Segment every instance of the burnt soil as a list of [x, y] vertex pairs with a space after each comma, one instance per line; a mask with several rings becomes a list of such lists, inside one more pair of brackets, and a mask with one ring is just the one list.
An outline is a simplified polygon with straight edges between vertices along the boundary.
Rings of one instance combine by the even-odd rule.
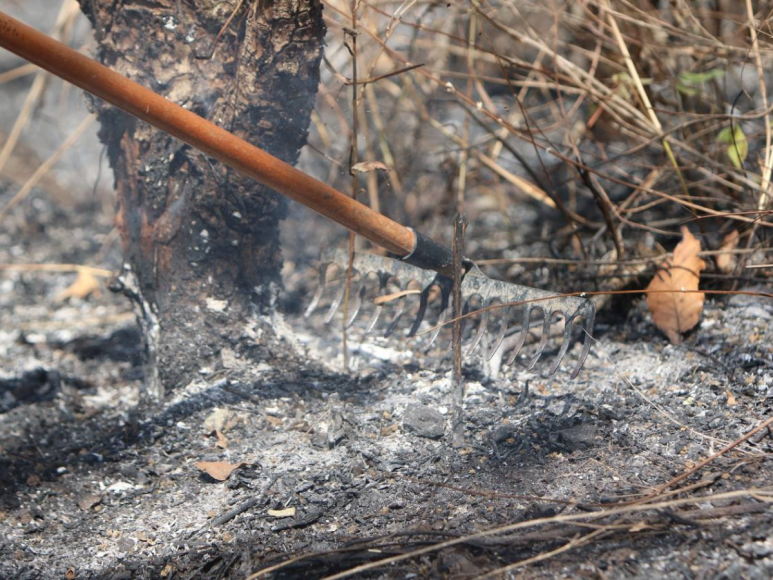
[[[449, 357], [442, 347], [426, 351], [401, 338], [350, 338], [353, 372], [341, 374], [340, 318], [326, 326], [319, 316], [305, 321], [300, 314], [313, 290], [315, 273], [289, 237], [285, 313], [271, 321], [308, 361], [293, 368], [249, 364], [225, 355], [220, 366], [157, 404], [141, 402], [143, 375], [140, 338], [127, 302], [105, 289], [86, 298], [56, 299], [76, 275], [33, 272], [2, 272], [0, 287], [0, 578], [240, 578], [281, 563], [274, 577], [321, 577], [423, 548], [427, 552], [356, 574], [369, 577], [473, 577], [516, 562], [530, 560], [508, 574], [520, 577], [769, 578], [773, 572], [771, 496], [752, 490], [771, 486], [771, 432], [763, 431], [667, 490], [658, 488], [745, 434], [769, 416], [773, 399], [772, 304], [759, 297], [737, 297], [727, 302], [708, 301], [700, 326], [679, 346], [672, 346], [657, 332], [639, 301], [618, 312], [602, 312], [592, 351], [577, 379], [568, 376], [580, 346], [570, 349], [568, 363], [551, 379], [519, 367], [488, 379], [475, 355], [465, 361], [464, 446], [450, 444], [449, 425], [453, 407]], [[121, 252], [111, 237], [111, 213], [95, 203], [64, 210], [40, 195], [13, 216], [0, 244], [0, 262], [87, 263], [100, 253], [102, 264], [118, 267]], [[225, 481], [214, 480], [195, 466], [200, 461], [246, 462]], [[613, 506], [660, 490], [657, 509]], [[502, 534], [464, 539], [465, 535], [530, 520], [540, 520]], [[300, 210], [285, 226], [289, 233], [315, 219]]]

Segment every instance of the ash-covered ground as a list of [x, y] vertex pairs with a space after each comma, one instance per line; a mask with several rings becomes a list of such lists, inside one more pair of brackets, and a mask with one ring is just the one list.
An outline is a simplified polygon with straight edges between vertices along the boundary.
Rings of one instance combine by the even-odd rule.
[[[387, 339], [350, 333], [351, 372], [343, 373], [339, 315], [326, 325], [320, 313], [307, 320], [301, 315], [315, 287], [314, 249], [343, 240], [343, 234], [297, 206], [285, 225], [286, 291], [274, 323], [308, 362], [291, 368], [249, 364], [225, 352], [220, 365], [157, 405], [140, 402], [143, 377], [141, 343], [128, 302], [108, 291], [104, 282], [85, 298], [62, 296], [77, 274], [16, 269], [0, 271], [0, 578], [242, 578], [275, 565], [274, 577], [322, 577], [392, 557], [396, 560], [355, 575], [390, 578], [468, 578], [521, 562], [502, 576], [577, 578], [768, 578], [773, 575], [772, 436], [767, 428], [671, 487], [663, 485], [700, 464], [769, 418], [773, 401], [773, 301], [750, 296], [708, 301], [701, 322], [681, 346], [673, 346], [655, 329], [643, 303], [609, 304], [601, 311], [591, 353], [577, 379], [568, 380], [580, 346], [573, 347], [556, 376], [544, 378], [545, 363], [530, 371], [508, 367], [495, 379], [487, 376], [479, 353], [465, 358], [464, 446], [453, 447], [449, 433], [454, 401], [447, 336], [430, 349], [395, 334]], [[112, 225], [109, 170], [98, 182], [100, 149], [93, 132], [0, 226], [0, 264], [87, 264], [117, 270], [122, 257]], [[57, 126], [61, 101], [48, 99], [33, 124], [39, 134], [13, 158], [21, 177], [0, 183], [0, 208], [16, 194], [25, 169], [49, 154], [45, 126]], [[535, 242], [542, 226], [539, 212], [526, 204], [509, 208], [511, 223], [518, 223], [516, 255], [544, 255], [546, 249]], [[467, 235], [472, 254], [508, 241], [502, 215], [480, 211], [474, 215]], [[222, 482], [203, 473], [197, 462], [245, 463]], [[29, 86], [29, 77], [2, 88], [18, 105]], [[66, 94], [72, 115], [85, 116], [82, 96]], [[528, 275], [544, 282], [556, 276], [544, 268]], [[515, 527], [501, 534], [466, 537], [502, 526]], [[314, 170], [313, 153], [305, 152], [304, 167]], [[312, 233], [301, 241], [293, 234], [301, 229]]]
[[[315, 273], [310, 269], [291, 272], [285, 302], [298, 306], [276, 319], [309, 363], [294, 368], [248, 367], [234, 357], [224, 356], [221, 366], [156, 406], [138, 406], [143, 379], [140, 339], [127, 303], [104, 289], [86, 298], [58, 298], [76, 274], [25, 272], [2, 272], [0, 330], [0, 576], [7, 578], [243, 577], [264, 567], [305, 555], [280, 571], [286, 577], [317, 577], [503, 525], [542, 518], [543, 523], [498, 536], [470, 540], [361, 574], [383, 577], [472, 577], [504, 565], [550, 553], [575, 541], [578, 545], [513, 572], [528, 576], [768, 578], [773, 570], [770, 497], [756, 492], [727, 496], [728, 492], [769, 487], [772, 465], [770, 431], [764, 431], [678, 484], [688, 491], [658, 497], [685, 503], [591, 519], [603, 504], [639, 499], [723, 448], [769, 416], [773, 397], [772, 305], [761, 298], [737, 297], [726, 303], [709, 301], [699, 328], [680, 347], [670, 346], [637, 302], [625, 316], [602, 315], [590, 355], [576, 381], [567, 377], [580, 346], [573, 347], [560, 371], [549, 379], [517, 367], [493, 381], [485, 378], [479, 356], [465, 360], [464, 447], [454, 449], [448, 436], [453, 400], [449, 359], [401, 338], [349, 338], [355, 372], [341, 374], [340, 317], [327, 325], [317, 315], [306, 322], [298, 313], [310, 298]], [[0, 263], [88, 263], [101, 251], [106, 263], [119, 264], [118, 247], [108, 239], [112, 219], [100, 204], [86, 203], [64, 210], [41, 191], [6, 222], [0, 245]], [[201, 461], [246, 462], [223, 483], [207, 477], [195, 464]], [[218, 526], [211, 522], [251, 499], [254, 505]], [[583, 526], [543, 518], [584, 515]], [[15, 189], [5, 186], [0, 197], [3, 204]], [[287, 231], [308, 217], [299, 212]]]

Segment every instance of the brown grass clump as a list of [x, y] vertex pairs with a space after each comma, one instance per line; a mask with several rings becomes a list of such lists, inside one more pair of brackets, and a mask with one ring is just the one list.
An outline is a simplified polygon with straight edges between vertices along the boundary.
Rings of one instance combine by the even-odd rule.
[[[765, 262], [771, 222], [769, 192], [773, 152], [766, 71], [773, 62], [769, 17], [761, 3], [723, 1], [719, 11], [703, 10], [688, 2], [673, 3], [624, 0], [558, 2], [473, 0], [440, 5], [365, 1], [357, 4], [358, 137], [360, 161], [383, 163], [390, 171], [370, 171], [360, 181], [364, 200], [389, 215], [450, 241], [451, 215], [460, 200], [471, 218], [468, 251], [473, 257], [495, 259], [500, 276], [525, 275], [523, 258], [553, 257], [576, 261], [568, 268], [598, 276], [601, 260], [607, 269], [625, 259], [649, 258], [674, 246], [687, 224], [709, 252], [721, 249], [723, 239], [733, 228], [739, 231], [738, 245], [718, 255], [737, 255], [733, 271], [711, 264], [707, 279], [725, 288], [751, 280], [749, 264]], [[352, 5], [334, 0], [325, 4], [328, 27], [327, 74], [310, 142], [321, 155], [315, 159], [343, 189], [352, 134], [350, 29]], [[628, 270], [611, 285], [574, 281], [574, 289], [620, 288], [633, 278]]]

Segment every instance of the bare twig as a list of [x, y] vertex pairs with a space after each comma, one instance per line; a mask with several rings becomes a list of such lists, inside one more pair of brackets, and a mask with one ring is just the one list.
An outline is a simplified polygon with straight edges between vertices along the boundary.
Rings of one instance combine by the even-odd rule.
[[[21, 110], [5, 143], [0, 151], [0, 174], [1, 174], [13, 151], [18, 141], [23, 129], [27, 124], [34, 108], [40, 99], [47, 81], [49, 74], [44, 71], [40, 71], [36, 76], [24, 102]], [[78, 6], [75, 0], [65, 0], [61, 5], [60, 10], [53, 28], [52, 35], [56, 37], [63, 26], [74, 10], [78, 10]]]
[[[771, 172], [773, 168], [773, 151], [771, 119], [769, 113], [765, 119], [765, 147], [763, 154], [759, 197], [757, 201], [758, 210], [765, 210], [769, 202], [769, 190], [771, 182]], [[765, 74], [760, 53], [757, 28], [751, 0], [745, 1], [751, 40], [751, 51], [755, 58], [761, 100], [764, 110], [768, 109]], [[752, 226], [747, 242], [747, 248], [751, 247], [754, 242], [755, 235], [759, 222], [755, 222]], [[742, 261], [741, 267], [746, 266]]]
[[462, 354], [461, 350], [462, 318], [462, 300], [461, 287], [463, 271], [464, 238], [466, 226], [466, 219], [463, 213], [457, 213], [454, 222], [453, 254], [454, 258], [453, 272], [454, 276], [453, 287], [453, 315], [456, 320], [453, 325], [453, 355], [454, 359], [453, 378], [454, 406], [451, 429], [452, 443], [457, 447], [463, 446], [464, 442], [463, 403], [464, 395], [464, 383], [462, 375]]
[[[343, 30], [348, 38], [348, 44], [352, 60], [352, 136], [350, 153], [349, 172], [352, 179], [351, 197], [356, 200], [358, 196], [358, 172], [353, 169], [359, 163], [358, 152], [358, 128], [359, 124], [358, 115], [358, 101], [359, 91], [357, 87], [358, 79], [357, 61], [358, 57], [357, 48], [358, 25], [357, 18], [357, 0], [351, 0], [350, 4], [351, 16], [351, 30]], [[344, 371], [348, 371], [349, 365], [347, 343], [347, 327], [349, 306], [355, 249], [355, 232], [350, 232], [348, 236], [348, 264], [345, 285], [345, 294], [343, 304], [342, 331], [342, 343]]]
[[603, 528], [581, 536], [577, 536], [558, 548], [537, 555], [494, 570], [479, 577], [481, 579], [499, 577], [506, 573], [531, 564], [549, 559], [556, 555], [572, 550], [588, 543], [598, 537], [609, 533], [609, 529]]
[[273, 486], [279, 478], [280, 474], [274, 474], [269, 480], [258, 495], [247, 500], [238, 506], [219, 516], [214, 519], [204, 527], [215, 527], [220, 526], [228, 522], [243, 513], [262, 503], [268, 492]]
[[773, 503], [773, 490], [769, 488], [753, 488], [716, 494], [671, 500], [652, 504], [626, 506], [603, 510], [597, 512], [560, 515], [534, 519], [498, 527], [439, 543], [398, 555], [355, 567], [334, 575], [328, 576], [325, 580], [338, 580], [360, 574], [364, 572], [438, 551], [476, 539], [488, 537], [551, 523], [581, 522], [587, 520], [594, 520], [617, 515], [639, 513], [651, 510], [659, 510], [686, 505], [694, 505], [706, 501], [714, 502], [742, 498], [751, 498], [768, 503]]
[[109, 270], [89, 266], [74, 264], [0, 264], [0, 271], [6, 271], [27, 272], [31, 271], [54, 272], [66, 273], [70, 272], [85, 273], [98, 277], [107, 278], [111, 277], [115, 274]]
[[0, 224], [14, 207], [20, 203], [61, 158], [77, 141], [96, 118], [96, 115], [92, 113], [86, 117], [64, 142], [57, 149], [48, 159], [39, 166], [33, 174], [23, 185], [19, 190], [0, 211]]

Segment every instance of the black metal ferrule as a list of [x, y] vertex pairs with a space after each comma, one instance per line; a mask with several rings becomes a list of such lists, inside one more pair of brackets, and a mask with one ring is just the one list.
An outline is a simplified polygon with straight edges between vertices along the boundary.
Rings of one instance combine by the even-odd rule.
[[[453, 270], [453, 251], [449, 248], [422, 234], [413, 229], [416, 239], [416, 244], [412, 252], [399, 260], [423, 269], [432, 270], [447, 275], [451, 274]], [[467, 260], [464, 260], [465, 269], [467, 269]]]

